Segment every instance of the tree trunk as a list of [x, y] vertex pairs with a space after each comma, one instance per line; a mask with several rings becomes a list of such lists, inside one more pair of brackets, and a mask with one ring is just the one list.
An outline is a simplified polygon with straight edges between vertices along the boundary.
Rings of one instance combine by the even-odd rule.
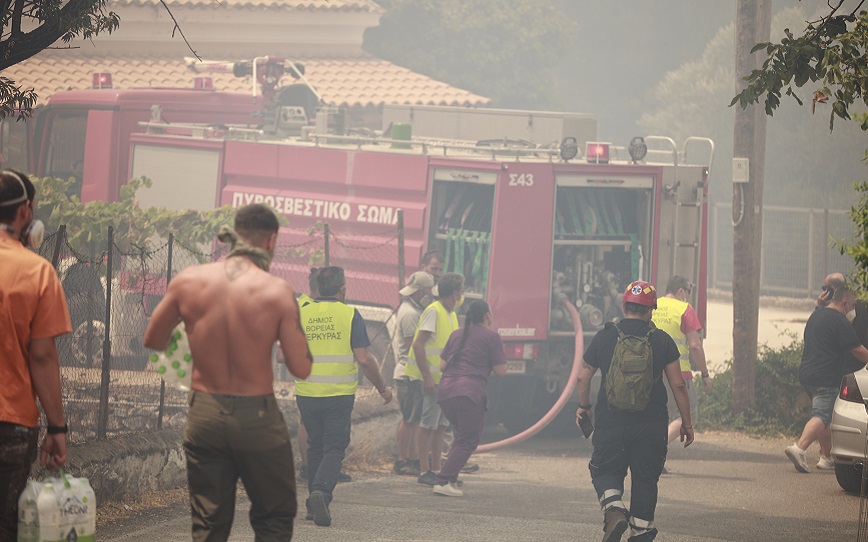
[[[761, 273], [762, 213], [766, 131], [766, 116], [761, 106], [750, 106], [746, 109], [736, 106], [735, 111], [733, 156], [750, 160], [748, 183], [739, 184], [733, 183], [733, 327], [733, 383], [732, 406], [737, 413], [755, 405], [755, 365], [757, 353], [759, 296]], [[760, 68], [763, 58], [761, 53], [751, 54], [751, 50], [756, 43], [768, 41], [770, 36], [771, 0], [737, 0], [735, 55], [736, 94], [746, 86], [744, 79], [752, 70]]]

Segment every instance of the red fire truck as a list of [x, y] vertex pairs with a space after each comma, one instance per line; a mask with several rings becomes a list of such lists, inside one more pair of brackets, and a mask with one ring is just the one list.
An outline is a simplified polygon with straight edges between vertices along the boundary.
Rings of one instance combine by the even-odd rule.
[[[316, 110], [316, 101], [294, 84], [255, 98], [215, 91], [204, 81], [197, 89], [83, 90], [52, 95], [33, 132], [30, 170], [39, 175], [78, 176], [83, 201], [117, 198], [120, 185], [133, 177], [148, 176], [154, 187], [138, 196], [142, 204], [201, 209], [265, 201], [288, 219], [281, 242], [303, 242], [316, 222], [328, 223], [334, 233], [358, 236], [376, 244], [402, 212], [409, 274], [424, 250], [439, 249], [446, 257], [447, 270], [465, 274], [468, 298], [484, 298], [491, 304], [495, 327], [504, 339], [510, 368], [507, 378], [494, 379], [490, 417], [518, 428], [537, 418], [563, 391], [575, 357], [573, 322], [561, 303], [564, 298], [578, 308], [585, 336], [589, 338], [607, 322], [620, 318], [620, 295], [631, 280], [643, 278], [663, 289], [671, 274], [687, 275], [696, 285], [692, 301], [704, 323], [706, 305], [707, 191], [714, 144], [706, 138], [690, 138], [679, 144], [666, 137], [635, 138], [627, 148], [596, 141], [594, 117], [556, 113], [403, 106], [385, 109], [384, 133], [351, 133], [340, 111], [325, 107]], [[367, 314], [387, 316], [398, 302], [395, 261], [360, 261], [345, 265], [353, 304], [382, 309]], [[275, 270], [301, 289], [305, 285], [307, 261]], [[526, 135], [537, 130], [544, 139], [532, 142]]]

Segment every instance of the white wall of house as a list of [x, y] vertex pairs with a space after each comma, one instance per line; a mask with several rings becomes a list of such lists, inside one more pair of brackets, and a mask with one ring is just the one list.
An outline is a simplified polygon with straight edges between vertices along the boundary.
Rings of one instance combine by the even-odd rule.
[[[215, 3], [215, 7], [193, 7], [170, 4], [172, 13], [193, 49], [205, 60], [234, 60], [266, 55], [288, 56], [357, 56], [362, 53], [363, 34], [366, 28], [378, 26], [381, 13], [289, 10], [248, 8], [244, 9], [222, 7]], [[192, 56], [179, 31], [173, 36], [174, 22], [163, 6], [117, 6], [112, 8], [121, 18], [120, 28], [112, 34], [102, 34], [89, 40], [74, 44], [81, 55], [165, 55]]]

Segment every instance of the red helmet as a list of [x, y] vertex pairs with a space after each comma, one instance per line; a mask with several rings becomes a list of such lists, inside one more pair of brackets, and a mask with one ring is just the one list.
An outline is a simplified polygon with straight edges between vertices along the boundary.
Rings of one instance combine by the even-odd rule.
[[657, 299], [656, 288], [651, 284], [645, 281], [640, 281], [631, 282], [626, 289], [622, 299], [623, 303], [633, 303], [657, 309]]

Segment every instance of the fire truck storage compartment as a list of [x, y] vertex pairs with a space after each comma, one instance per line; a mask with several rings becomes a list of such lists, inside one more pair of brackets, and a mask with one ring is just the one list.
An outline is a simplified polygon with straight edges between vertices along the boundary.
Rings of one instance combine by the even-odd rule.
[[[491, 184], [477, 182], [439, 181], [435, 175], [432, 196], [429, 235], [429, 247], [440, 251], [445, 255], [444, 272], [456, 272], [464, 275], [466, 294], [472, 297], [484, 297], [486, 293], [491, 240], [491, 226], [495, 187], [492, 180]], [[481, 178], [487, 180], [487, 176], [473, 175], [472, 178]]]
[[623, 317], [620, 299], [625, 287], [635, 278], [648, 275], [643, 256], [649, 244], [651, 197], [651, 189], [569, 186], [558, 186], [556, 194], [556, 212], [554, 228], [552, 279], [552, 300], [550, 326], [551, 332], [572, 332], [573, 326], [568, 314], [560, 305], [559, 300], [563, 294], [577, 307], [585, 332], [593, 332], [603, 327], [606, 323]]
[[134, 142], [130, 178], [146, 177], [152, 182], [152, 186], [139, 191], [136, 196], [142, 207], [164, 207], [171, 210], [188, 210], [205, 211], [215, 208], [217, 201], [220, 156], [219, 149], [172, 147]]

